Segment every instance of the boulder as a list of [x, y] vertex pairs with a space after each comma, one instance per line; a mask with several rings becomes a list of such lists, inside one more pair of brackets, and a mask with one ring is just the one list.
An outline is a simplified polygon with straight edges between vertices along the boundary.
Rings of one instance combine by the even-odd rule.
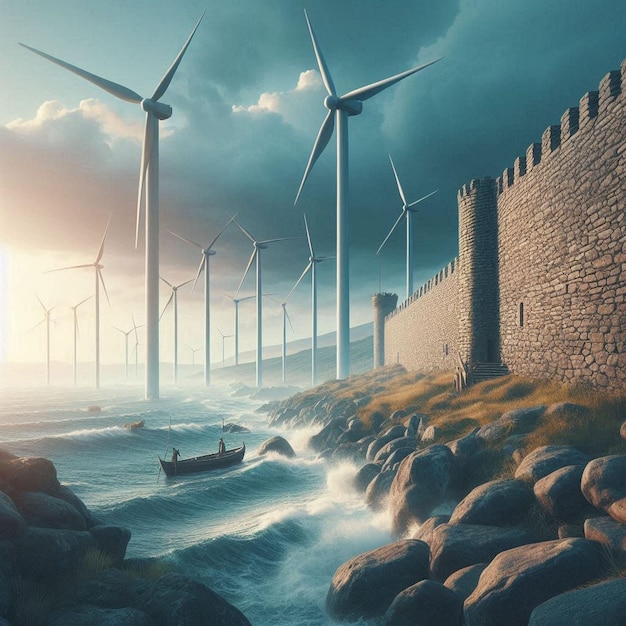
[[626, 422], [625, 420], [620, 429], [620, 434], [621, 438], [626, 440]]
[[327, 448], [334, 448], [338, 438], [344, 431], [345, 420], [335, 418], [327, 424], [315, 435], [310, 438], [308, 443], [309, 447], [317, 452], [321, 452]]
[[368, 461], [374, 461], [376, 455], [381, 448], [389, 442], [400, 437], [404, 437], [405, 429], [402, 425], [395, 425], [385, 430], [372, 442], [368, 448], [366, 457]]
[[590, 412], [589, 408], [583, 405], [569, 402], [561, 402], [550, 405], [545, 412], [545, 416], [546, 420], [561, 419], [565, 417], [582, 417], [584, 418], [589, 416]]
[[429, 550], [425, 542], [409, 539], [392, 543], [360, 555], [341, 565], [334, 574], [326, 599], [326, 607], [329, 614], [333, 619], [355, 621], [362, 618], [369, 619], [383, 615], [399, 592], [428, 577], [428, 566]]
[[353, 484], [358, 492], [365, 492], [369, 484], [381, 471], [381, 465], [374, 463], [367, 463], [359, 469], [353, 480]]
[[569, 538], [574, 537], [585, 537], [583, 524], [563, 524], [558, 527], [557, 535], [559, 539]]
[[530, 508], [536, 501], [531, 487], [525, 482], [514, 479], [505, 479], [487, 482], [473, 489], [455, 508], [450, 519], [450, 524], [471, 524], [493, 526], [511, 526], [520, 523], [527, 515]]
[[4, 493], [0, 491], [0, 540], [15, 540], [23, 533], [26, 525], [22, 516], [11, 499]]
[[438, 438], [439, 434], [439, 429], [433, 425], [428, 425], [425, 429], [421, 436], [421, 443], [432, 443]]
[[602, 576], [605, 566], [602, 548], [593, 542], [577, 538], [536, 543], [507, 550], [497, 555], [483, 572], [475, 590], [465, 601], [465, 623], [485, 626], [526, 626], [534, 608], [551, 598]]
[[606, 581], [583, 588], [571, 590], [556, 596], [539, 605], [531, 612], [528, 626], [581, 626], [594, 624], [608, 626], [620, 626], [626, 623], [626, 577]]
[[355, 463], [360, 463], [364, 460], [361, 445], [357, 442], [345, 442], [343, 443], [338, 443], [333, 451], [332, 450], [331, 458], [336, 461], [347, 460], [353, 461]]
[[614, 520], [610, 517], [598, 517], [596, 518], [588, 518], [584, 524], [584, 537], [589, 540], [598, 542], [607, 546], [614, 553], [622, 559], [626, 556], [626, 526]]
[[260, 457], [261, 456], [271, 452], [290, 458], [295, 457], [295, 452], [292, 447], [286, 439], [280, 436], [275, 436], [263, 442], [258, 448], [257, 453]]
[[417, 437], [421, 439], [425, 431], [429, 424], [430, 419], [427, 414], [415, 414], [418, 415], [417, 433]]
[[461, 438], [446, 443], [445, 445], [449, 447], [453, 454], [460, 468], [464, 468], [467, 462], [477, 453], [484, 448], [485, 444], [484, 439], [477, 437], [478, 427], [467, 435]]
[[15, 489], [23, 491], [45, 492], [53, 494], [58, 491], [60, 486], [57, 476], [56, 469], [51, 461], [45, 458], [17, 457], [12, 459], [0, 460], [0, 480], [3, 480]]
[[626, 455], [614, 455], [597, 458], [588, 463], [582, 475], [581, 484], [582, 493], [589, 502], [600, 510], [604, 511], [617, 521], [626, 525]]
[[455, 592], [462, 602], [472, 594], [478, 583], [480, 577], [487, 565], [486, 563], [478, 563], [461, 569], [453, 573], [445, 580], [443, 585]]
[[448, 515], [436, 515], [431, 517], [430, 517], [413, 533], [412, 538], [421, 540], [430, 545], [434, 529], [441, 525], [449, 522], [450, 516]]
[[528, 544], [534, 541], [533, 535], [527, 531], [519, 528], [506, 528], [491, 526], [443, 524], [434, 529], [430, 543], [431, 558], [430, 563], [432, 577], [443, 582], [453, 573], [467, 566], [491, 561], [500, 552]]
[[416, 450], [414, 446], [412, 447], [403, 447], [397, 448], [388, 456], [384, 462], [382, 467], [382, 471], [393, 469], [397, 470], [401, 461]]
[[416, 448], [417, 441], [413, 438], [407, 437], [399, 437], [388, 442], [379, 449], [374, 458], [374, 462], [383, 462], [394, 452], [399, 449], [406, 448], [410, 448], [413, 452]]
[[499, 418], [498, 423], [505, 427], [507, 432], [507, 436], [525, 434], [531, 432], [535, 427], [540, 418], [546, 413], [546, 405], [536, 405], [538, 406], [527, 407], [511, 410], [505, 413]]
[[453, 498], [458, 479], [457, 470], [452, 452], [444, 445], [433, 445], [423, 450], [412, 453], [401, 462], [390, 489], [390, 505], [393, 533], [400, 534], [405, 532], [413, 522], [420, 524], [427, 520], [433, 510], [447, 500]]
[[86, 579], [76, 590], [75, 600], [78, 605], [94, 605], [103, 608], [115, 609], [132, 606], [138, 606], [141, 597], [149, 596], [151, 583], [139, 576], [132, 575], [126, 571], [115, 568], [107, 568]]
[[406, 428], [404, 436], [409, 437], [416, 438], [418, 433], [417, 433], [419, 422], [419, 414], [415, 413], [409, 419], [406, 424]]
[[509, 427], [498, 420], [488, 423], [483, 426], [476, 432], [476, 436], [488, 443], [494, 443], [506, 437], [509, 432]]
[[94, 541], [89, 532], [57, 529], [27, 528], [21, 537], [16, 543], [16, 568], [21, 574], [34, 579], [52, 579], [66, 574], [75, 570], [83, 561], [88, 550], [94, 547]]
[[79, 605], [63, 612], [57, 613], [49, 623], [48, 621], [49, 626], [92, 626], [96, 624], [99, 626], [157, 626], [157, 622], [144, 612], [134, 608], [128, 607], [111, 609], [107, 608], [103, 608], [91, 605]]
[[231, 626], [250, 626], [248, 619], [237, 609], [205, 585], [180, 574], [171, 573], [163, 576], [150, 586], [149, 592], [141, 597], [137, 608], [147, 613], [155, 619], [159, 625], [173, 626], [179, 624], [187, 626], [221, 626], [227, 624]]
[[117, 566], [121, 565], [125, 557], [127, 547], [131, 537], [131, 532], [128, 528], [110, 525], [96, 525], [89, 530], [94, 540], [95, 547], [102, 552], [110, 556], [113, 561], [113, 565]]
[[86, 506], [78, 496], [68, 487], [64, 485], [61, 485], [58, 491], [54, 495], [59, 498], [72, 505], [84, 518], [88, 527], [94, 525], [94, 519]]
[[560, 468], [537, 481], [534, 486], [534, 494], [543, 511], [553, 519], [562, 522], [575, 521], [581, 512], [589, 508], [589, 504], [581, 492], [581, 479], [585, 465], [573, 465]]
[[533, 451], [524, 458], [518, 467], [515, 473], [515, 478], [528, 481], [533, 483], [553, 472], [563, 467], [574, 465], [586, 465], [590, 460], [590, 456], [571, 446], [541, 446]]
[[430, 580], [423, 580], [402, 591], [396, 596], [384, 615], [384, 626], [405, 626], [409, 624], [413, 626], [459, 626], [462, 620], [463, 606], [461, 599], [452, 591], [440, 583]]
[[87, 524], [84, 516], [73, 506], [64, 500], [44, 493], [24, 491], [18, 491], [13, 496], [13, 500], [17, 508], [24, 519], [27, 525], [42, 528], [52, 528], [72, 530], [86, 530]]
[[391, 486], [397, 472], [393, 470], [387, 470], [376, 475], [372, 481], [368, 484], [365, 495], [365, 503], [375, 510], [381, 510], [387, 503]]

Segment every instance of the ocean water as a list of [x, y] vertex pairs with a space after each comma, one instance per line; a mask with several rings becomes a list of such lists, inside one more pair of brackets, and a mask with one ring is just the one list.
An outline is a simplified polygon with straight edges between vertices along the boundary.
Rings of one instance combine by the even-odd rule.
[[[305, 443], [316, 430], [278, 430], [267, 426], [265, 414], [255, 412], [262, 401], [234, 396], [229, 388], [162, 391], [160, 401], [144, 401], [138, 385], [105, 390], [20, 388], [0, 390], [0, 447], [18, 455], [47, 457], [55, 464], [60, 482], [70, 487], [102, 522], [127, 527], [133, 532], [126, 557], [165, 557], [191, 576], [197, 578], [239, 608], [255, 626], [297, 626], [333, 624], [324, 611], [325, 596], [336, 568], [351, 557], [391, 541], [388, 515], [372, 513], [350, 484], [358, 468], [350, 463], [331, 465], [316, 459]], [[158, 455], [170, 457], [172, 446], [178, 447], [183, 458], [216, 451], [224, 420], [247, 427], [250, 433], [223, 433], [228, 449], [246, 442], [246, 457], [241, 465], [211, 472], [169, 479], [159, 472]], [[284, 436], [298, 453], [294, 460], [274, 455], [258, 456], [255, 452], [263, 441], [277, 434]], [[144, 428], [128, 430], [123, 424], [145, 419]], [[101, 412], [88, 412], [90, 405], [101, 406]]]

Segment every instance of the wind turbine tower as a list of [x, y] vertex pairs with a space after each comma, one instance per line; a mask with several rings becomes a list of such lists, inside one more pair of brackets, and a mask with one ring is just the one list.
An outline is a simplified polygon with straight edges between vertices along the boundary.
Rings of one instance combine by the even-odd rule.
[[234, 360], [235, 366], [239, 366], [239, 303], [255, 298], [255, 295], [247, 296], [242, 298], [232, 297], [225, 294], [234, 304]]
[[77, 310], [79, 306], [93, 297], [94, 296], [89, 296], [81, 301], [77, 304], [70, 307], [73, 312], [74, 331], [73, 352], [73, 383], [75, 387], [77, 383], [77, 344], [79, 332], [79, 328]]
[[50, 315], [52, 311], [55, 307], [47, 309], [39, 297], [40, 296], [36, 296], [40, 304], [44, 311], [44, 318], [30, 330], [33, 330], [43, 323], [45, 322], [46, 326], [46, 383], [48, 387], [50, 383]]
[[235, 336], [231, 334], [227, 335], [223, 333], [219, 327], [216, 327], [218, 332], [220, 335], [222, 339], [222, 370], [225, 366], [225, 342], [226, 338], [229, 338]]
[[136, 92], [126, 87], [93, 74], [34, 48], [21, 44], [25, 48], [96, 85], [116, 97], [131, 103], [139, 104], [146, 114], [138, 192], [136, 232], [136, 248], [138, 243], [141, 206], [145, 199], [146, 214], [145, 225], [146, 324], [147, 330], [145, 395], [147, 399], [157, 399], [159, 395], [159, 122], [172, 116], [172, 107], [159, 101], [166, 92], [183, 57], [203, 17], [201, 16], [175, 59], [158, 84], [151, 97], [144, 98]]
[[337, 330], [337, 379], [348, 377], [350, 370], [349, 350], [350, 342], [350, 332], [349, 309], [350, 304], [349, 281], [349, 221], [348, 188], [349, 175], [348, 164], [348, 117], [360, 114], [363, 109], [363, 102], [409, 76], [431, 65], [434, 61], [418, 66], [396, 75], [338, 96], [331, 75], [316, 38], [307, 14], [305, 10], [305, 16], [318, 65], [328, 95], [323, 102], [328, 111], [317, 136], [296, 197], [296, 204], [313, 166], [329, 142], [337, 123], [337, 199], [336, 204], [337, 254]]

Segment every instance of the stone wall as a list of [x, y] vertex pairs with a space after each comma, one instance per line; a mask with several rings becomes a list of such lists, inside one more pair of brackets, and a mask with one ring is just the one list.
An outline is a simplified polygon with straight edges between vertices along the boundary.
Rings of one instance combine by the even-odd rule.
[[457, 308], [459, 267], [457, 258], [431, 279], [414, 292], [413, 296], [404, 302], [385, 319], [385, 363], [389, 364], [397, 362], [412, 370], [442, 370], [455, 369], [458, 340], [458, 312]]
[[512, 372], [550, 377], [566, 382], [587, 381], [598, 387], [624, 389], [626, 385], [626, 99], [626, 61], [620, 71], [610, 72], [601, 82], [599, 90], [585, 94], [577, 108], [570, 108], [563, 114], [560, 125], [551, 126], [544, 132], [541, 144], [533, 144], [497, 182], [498, 197], [501, 351], [503, 360]]

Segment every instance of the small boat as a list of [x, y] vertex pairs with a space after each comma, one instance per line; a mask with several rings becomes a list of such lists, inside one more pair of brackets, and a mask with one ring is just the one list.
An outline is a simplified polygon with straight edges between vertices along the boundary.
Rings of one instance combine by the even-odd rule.
[[245, 455], [245, 443], [240, 447], [228, 450], [221, 454], [217, 453], [200, 456], [187, 459], [180, 459], [176, 461], [168, 461], [162, 460], [159, 456], [159, 462], [161, 467], [167, 476], [174, 476], [207, 471], [225, 467], [240, 463]]
[[124, 426], [126, 429], [133, 430], [144, 427], [145, 423], [145, 420], [140, 420], [135, 422], [129, 423], [125, 423]]

